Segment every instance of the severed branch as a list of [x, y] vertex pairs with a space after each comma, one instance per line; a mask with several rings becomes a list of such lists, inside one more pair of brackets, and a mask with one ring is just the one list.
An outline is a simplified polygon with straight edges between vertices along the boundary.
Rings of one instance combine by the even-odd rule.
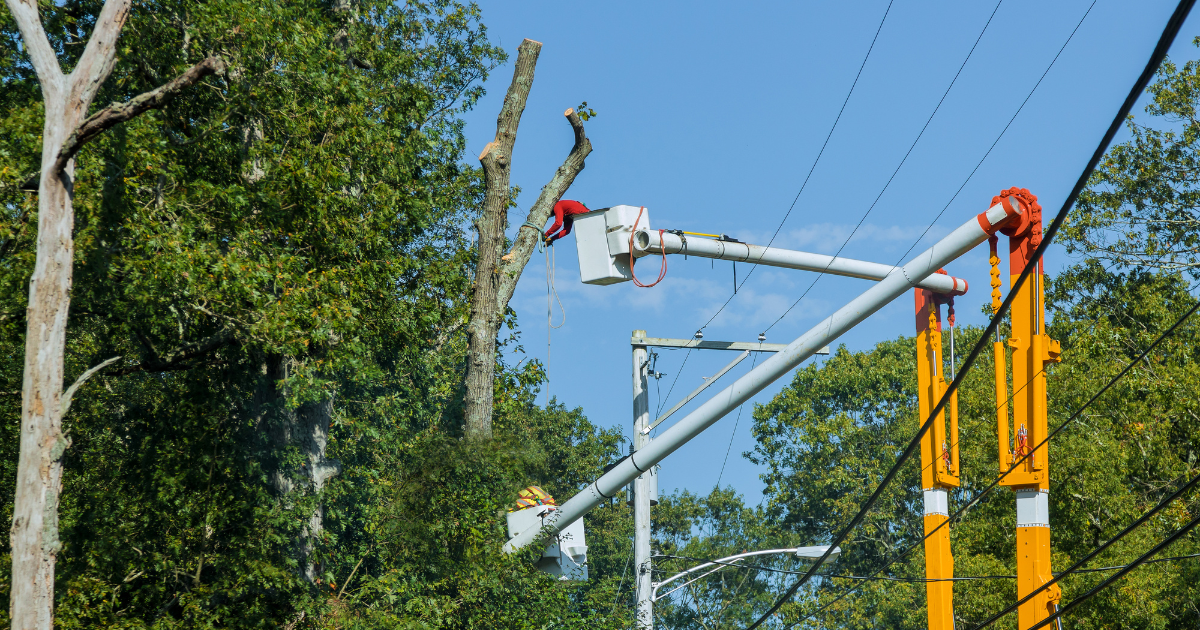
[[[554, 205], [559, 201], [585, 166], [585, 159], [593, 149], [585, 133], [583, 124], [574, 109], [567, 109], [563, 114], [573, 129], [575, 141], [569, 154], [550, 181], [542, 190], [537, 200], [528, 213], [527, 222], [534, 225], [544, 225], [549, 217]], [[497, 299], [501, 310], [506, 308], [514, 292], [521, 273], [533, 254], [538, 243], [543, 237], [540, 230], [520, 229], [510, 250], [502, 259], [500, 270], [501, 275]]]
[[72, 134], [66, 141], [59, 153], [54, 166], [55, 172], [61, 172], [84, 145], [108, 129], [133, 118], [149, 110], [163, 107], [186, 89], [194, 85], [207, 76], [224, 71], [225, 63], [220, 57], [214, 56], [199, 62], [171, 81], [153, 90], [144, 93], [124, 103], [113, 104], [87, 118]]

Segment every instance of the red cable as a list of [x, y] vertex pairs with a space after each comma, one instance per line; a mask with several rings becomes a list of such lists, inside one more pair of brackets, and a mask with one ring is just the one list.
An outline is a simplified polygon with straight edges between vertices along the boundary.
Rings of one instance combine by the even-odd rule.
[[653, 287], [663, 280], [667, 271], [667, 262], [663, 236], [664, 230], [658, 230], [660, 237], [660, 248], [662, 259], [660, 270], [658, 277], [653, 283], [645, 284], [638, 280], [634, 271], [634, 265], [635, 259], [634, 254], [633, 241], [636, 234], [637, 226], [645, 209], [644, 206], [639, 209], [639, 214], [632, 228], [629, 243], [630, 269], [633, 282], [636, 286], [646, 288]]

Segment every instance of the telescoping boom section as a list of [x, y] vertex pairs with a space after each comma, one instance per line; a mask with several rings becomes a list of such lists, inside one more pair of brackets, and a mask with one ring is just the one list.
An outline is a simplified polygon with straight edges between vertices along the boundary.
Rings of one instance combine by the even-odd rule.
[[[632, 455], [626, 458], [561, 506], [540, 530], [530, 529], [512, 537], [503, 547], [510, 552], [525, 547], [541, 535], [556, 534], [565, 527], [583, 517], [587, 512], [615, 496], [629, 483], [776, 380], [887, 304], [937, 272], [941, 268], [988, 239], [998, 228], [1020, 216], [1021, 205], [1005, 198], [958, 228], [904, 265], [888, 273], [859, 296], [702, 404]], [[620, 281], [621, 273], [611, 272], [612, 281]], [[619, 262], [618, 255], [609, 250], [604, 253]], [[611, 236], [620, 232], [619, 227], [609, 226]], [[627, 248], [623, 256], [627, 270], [629, 261]], [[618, 243], [628, 237], [622, 235], [613, 237]]]
[[[745, 243], [727, 238], [712, 239], [693, 236], [677, 231], [639, 229], [633, 239], [633, 258], [655, 255], [680, 254], [705, 258], [809, 271], [879, 281], [900, 269], [890, 265]], [[942, 294], [964, 294], [968, 288], [965, 280], [942, 274], [936, 274], [917, 281], [917, 286]]]

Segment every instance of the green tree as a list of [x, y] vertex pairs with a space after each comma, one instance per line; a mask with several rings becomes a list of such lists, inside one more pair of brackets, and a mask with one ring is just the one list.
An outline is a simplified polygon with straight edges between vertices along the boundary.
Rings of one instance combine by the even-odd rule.
[[[1195, 174], [1200, 157], [1200, 60], [1189, 60], [1181, 67], [1167, 59], [1159, 68], [1156, 81], [1146, 91], [1153, 99], [1145, 109], [1151, 119], [1139, 124], [1131, 114], [1126, 125], [1132, 139], [1111, 149], [1097, 168], [1063, 231], [1068, 251], [1123, 265], [1151, 267], [1168, 271], [1186, 270], [1195, 277], [1200, 261], [1200, 178]], [[1200, 36], [1192, 41], [1200, 47]]]
[[[654, 509], [653, 520], [655, 551], [655, 581], [662, 581], [681, 571], [703, 564], [704, 560], [718, 559], [745, 552], [807, 545], [801, 534], [780, 527], [770, 519], [762, 507], [747, 507], [733, 490], [716, 488], [706, 496], [698, 496], [686, 491], [666, 497]], [[689, 581], [706, 574], [712, 567], [665, 585], [658, 590], [662, 599], [655, 603], [655, 614], [666, 627], [711, 630], [721, 628], [745, 628], [773, 604], [776, 596], [796, 577], [791, 572], [807, 570], [805, 562], [789, 555], [763, 555], [740, 561], [746, 568], [727, 567], [685, 585]]]
[[[916, 410], [915, 342], [903, 337], [858, 354], [841, 349], [823, 366], [800, 369], [791, 385], [755, 413], [757, 445], [751, 459], [767, 466], [767, 510], [782, 528], [813, 540], [826, 539], [846, 524], [920, 425]], [[1050, 443], [1050, 509], [1055, 569], [1062, 569], [1109, 538], [1197, 473], [1196, 381], [1200, 373], [1196, 343], [1200, 324], [1189, 322]], [[1064, 274], [1054, 282], [1048, 301], [1052, 317], [1051, 336], [1063, 342], [1063, 362], [1048, 369], [1051, 427], [1061, 423], [1195, 302], [1179, 276], [1144, 271], [1116, 276], [1093, 262]], [[921, 628], [925, 625], [919, 465], [914, 459], [845, 544], [836, 568], [839, 574], [869, 575], [915, 544], [915, 552], [891, 564], [883, 577], [910, 581], [870, 581], [806, 626]], [[1200, 617], [1195, 605], [1199, 564], [1193, 559], [1146, 566], [1100, 595], [1068, 620], [1072, 627], [1192, 627]], [[957, 576], [1014, 575], [1014, 500], [1009, 490], [997, 487], [951, 528]], [[990, 365], [980, 362], [967, 377], [960, 392], [962, 486], [950, 494], [952, 511], [977, 494], [996, 477], [998, 452]], [[1200, 506], [1200, 498], [1191, 495], [1102, 555], [1091, 567], [1127, 563], [1187, 521]], [[958, 622], [969, 627], [1016, 600], [1013, 579], [987, 579], [955, 583], [955, 611]], [[861, 583], [835, 579], [823, 580], [783, 610], [782, 620], [799, 619]], [[1105, 572], [1071, 575], [1061, 583], [1066, 603], [1107, 577]], [[1200, 541], [1194, 535], [1170, 548], [1170, 556], [1200, 551]], [[961, 348], [974, 344], [981, 330], [959, 330]], [[1014, 627], [1015, 615], [999, 626]]]

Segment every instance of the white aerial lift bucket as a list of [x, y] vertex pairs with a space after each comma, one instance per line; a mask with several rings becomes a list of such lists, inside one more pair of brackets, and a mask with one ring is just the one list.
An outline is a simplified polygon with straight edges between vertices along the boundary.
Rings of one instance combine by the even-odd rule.
[[[588, 577], [587, 560], [587, 549], [583, 519], [579, 519], [553, 536], [536, 565], [541, 570], [556, 576], [561, 580], [587, 581]], [[545, 519], [555, 511], [556, 507], [548, 505], [538, 505], [516, 511], [507, 513], [508, 536], [509, 540], [528, 529], [541, 530]]]
[[619, 205], [578, 215], [574, 219], [573, 231], [576, 236], [577, 250], [582, 283], [605, 285], [628, 281], [632, 278], [629, 262], [631, 236], [636, 222], [636, 230], [646, 230], [650, 228], [649, 211], [640, 206]]

